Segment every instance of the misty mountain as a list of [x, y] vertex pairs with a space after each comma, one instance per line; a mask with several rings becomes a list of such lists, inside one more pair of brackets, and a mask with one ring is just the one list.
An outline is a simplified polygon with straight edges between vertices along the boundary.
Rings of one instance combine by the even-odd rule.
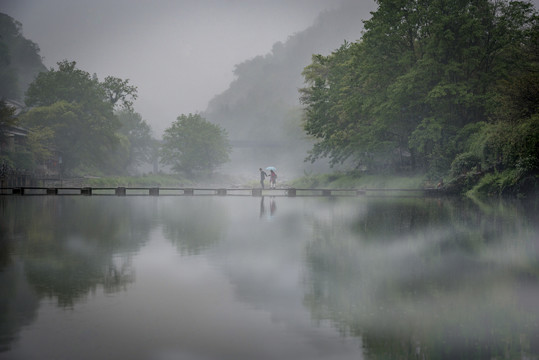
[[0, 13], [0, 98], [12, 99], [22, 101], [26, 90], [28, 86], [39, 72], [47, 70], [42, 61], [37, 44], [25, 38], [22, 34], [22, 24], [5, 14]]
[[236, 66], [234, 71], [235, 79], [226, 91], [214, 97], [209, 103], [204, 115], [206, 119], [225, 128], [234, 147], [231, 168], [246, 168], [249, 173], [256, 166], [274, 165], [289, 173], [312, 169], [309, 163], [304, 165], [303, 161], [312, 145], [312, 140], [307, 138], [301, 127], [301, 109], [298, 90], [303, 84], [302, 70], [311, 63], [312, 54], [328, 54], [342, 45], [345, 40], [350, 42], [360, 39], [363, 27], [363, 20], [368, 18], [374, 9], [374, 3], [352, 1], [339, 8], [321, 13], [313, 25], [305, 30], [290, 36], [286, 42], [275, 43], [270, 53], [246, 61]]

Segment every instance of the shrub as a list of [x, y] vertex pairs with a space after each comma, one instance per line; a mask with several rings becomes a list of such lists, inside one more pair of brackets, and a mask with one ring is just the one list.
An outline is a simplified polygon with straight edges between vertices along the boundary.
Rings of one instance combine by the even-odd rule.
[[465, 174], [474, 169], [480, 164], [480, 159], [475, 155], [470, 152], [460, 153], [462, 154], [457, 155], [451, 164], [450, 175], [453, 178], [457, 177], [457, 176]]

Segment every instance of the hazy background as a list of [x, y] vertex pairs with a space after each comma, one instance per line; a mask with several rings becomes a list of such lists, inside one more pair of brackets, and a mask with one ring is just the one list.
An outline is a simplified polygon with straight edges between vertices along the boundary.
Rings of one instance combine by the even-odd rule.
[[[280, 172], [280, 180], [314, 172], [329, 171], [328, 163], [320, 160], [313, 164], [303, 162], [314, 142], [302, 130], [298, 89], [303, 86], [302, 70], [310, 63], [312, 54], [319, 53], [326, 55], [347, 41], [352, 42], [361, 38], [364, 21], [377, 6], [374, 0], [160, 0], [153, 1], [135, 0], [2, 0], [0, 10], [22, 23], [24, 36], [38, 44], [45, 64], [48, 68], [63, 60], [76, 61], [80, 69], [97, 74], [100, 80], [110, 75], [128, 80], [138, 88], [139, 99], [135, 102], [135, 109], [152, 127], [154, 137], [159, 138], [180, 114], [201, 113], [206, 119], [223, 127], [227, 132], [233, 148], [230, 161], [221, 169], [226, 173], [244, 176], [247, 180], [258, 176], [258, 167], [276, 166]], [[535, 7], [539, 7], [539, 0], [533, 0]]]
[[343, 0], [158, 0], [154, 1], [136, 0], [1, 0], [0, 10], [22, 23], [24, 36], [38, 44], [47, 67], [56, 67], [56, 63], [65, 59], [77, 62], [79, 68], [98, 75], [101, 80], [110, 75], [130, 80], [139, 89], [139, 97], [134, 107], [152, 127], [157, 138], [180, 114], [204, 111], [210, 99], [226, 89], [234, 78], [233, 71], [235, 65], [259, 55], [268, 53], [276, 42], [284, 42], [290, 36], [309, 27], [321, 11], [338, 7]]

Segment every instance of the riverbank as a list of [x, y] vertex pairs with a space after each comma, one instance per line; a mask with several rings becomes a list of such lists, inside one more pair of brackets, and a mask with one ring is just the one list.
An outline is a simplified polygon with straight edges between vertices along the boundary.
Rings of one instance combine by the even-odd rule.
[[445, 180], [431, 181], [425, 179], [425, 175], [417, 175], [411, 176], [352, 174], [342, 173], [311, 175], [305, 176], [290, 182], [289, 186], [299, 188], [354, 188], [358, 189], [365, 188], [372, 188], [385, 189], [389, 188], [410, 189], [428, 189], [437, 188], [442, 192], [449, 195], [476, 197], [494, 197], [533, 198], [539, 195], [539, 175], [517, 176], [509, 171], [496, 173], [469, 173]]
[[339, 173], [333, 174], [321, 174], [305, 176], [291, 181], [289, 186], [299, 188], [316, 188], [321, 187], [337, 189], [338, 188], [377, 188], [381, 189], [388, 188], [413, 189], [430, 188], [434, 188], [436, 184], [424, 181], [424, 176], [419, 175], [413, 176], [394, 176], [372, 175], [366, 175], [356, 176], [351, 174]]

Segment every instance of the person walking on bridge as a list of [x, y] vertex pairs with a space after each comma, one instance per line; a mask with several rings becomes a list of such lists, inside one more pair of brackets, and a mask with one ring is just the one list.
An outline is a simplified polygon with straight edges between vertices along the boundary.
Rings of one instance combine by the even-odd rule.
[[276, 182], [277, 174], [273, 171], [275, 170], [270, 170], [270, 188], [275, 189], [276, 187]]
[[260, 180], [261, 188], [264, 189], [264, 182], [266, 177], [268, 176], [266, 172], [261, 168], [259, 168], [260, 174]]

